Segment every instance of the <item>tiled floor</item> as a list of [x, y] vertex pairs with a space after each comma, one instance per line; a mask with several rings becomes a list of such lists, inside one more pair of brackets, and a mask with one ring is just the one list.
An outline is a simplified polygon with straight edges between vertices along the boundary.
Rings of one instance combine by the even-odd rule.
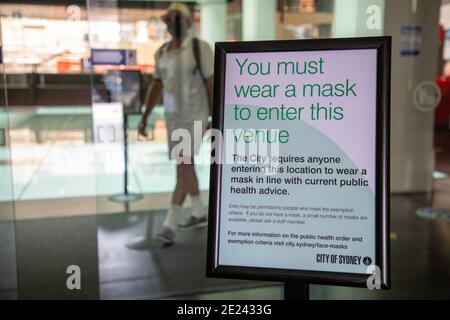
[[[450, 222], [421, 218], [416, 215], [416, 209], [422, 207], [431, 205], [431, 198], [424, 195], [397, 195], [391, 197], [391, 255], [392, 289], [384, 291], [345, 287], [314, 285], [310, 286], [310, 299], [434, 299], [439, 298], [450, 299]], [[218, 299], [244, 299], [254, 296], [264, 299], [280, 299], [282, 295], [280, 286], [261, 288], [254, 290], [244, 290], [187, 296], [191, 298]], [[450, 198], [450, 188], [445, 196]]]
[[[279, 284], [247, 281], [236, 281], [205, 278], [206, 229], [178, 233], [178, 242], [174, 246], [163, 248], [155, 244], [139, 250], [126, 248], [127, 243], [146, 232], [148, 219], [153, 219], [155, 231], [161, 224], [163, 211], [154, 211], [49, 219], [25, 220], [16, 222], [17, 255], [19, 287], [18, 294], [19, 298], [101, 298], [105, 299], [132, 298], [144, 299], [151, 298], [243, 298], [247, 297], [282, 298]], [[312, 285], [311, 290], [311, 299], [355, 299], [368, 298], [372, 299], [415, 298], [450, 298], [450, 222], [421, 218], [415, 213], [417, 208], [431, 205], [431, 198], [424, 195], [397, 195], [391, 197], [392, 223], [391, 245], [392, 249], [392, 289], [388, 291], [370, 291], [366, 289]], [[84, 285], [80, 293], [68, 291], [65, 286], [65, 268], [71, 264], [79, 265], [82, 269]], [[13, 279], [15, 269], [9, 268], [10, 276]], [[10, 291], [3, 291], [3, 296], [14, 294]], [[4, 270], [1, 277], [7, 277]]]

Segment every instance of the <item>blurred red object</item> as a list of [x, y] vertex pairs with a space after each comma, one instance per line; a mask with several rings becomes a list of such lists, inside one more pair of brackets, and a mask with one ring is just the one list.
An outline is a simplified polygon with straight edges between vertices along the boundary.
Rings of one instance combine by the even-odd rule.
[[148, 64], [140, 64], [142, 65], [131, 66], [119, 65], [121, 66], [107, 65], [95, 65], [94, 68], [94, 72], [97, 73], [101, 74], [105, 73], [109, 70], [140, 70], [142, 74], [143, 73], [153, 73], [154, 71], [154, 65]]
[[57, 61], [57, 72], [60, 73], [80, 73], [81, 69], [80, 60], [68, 59], [61, 59]]
[[446, 33], [445, 29], [443, 25], [439, 25], [439, 42], [441, 45], [444, 44], [445, 38], [445, 33]]
[[436, 82], [441, 90], [442, 96], [441, 100], [435, 111], [435, 128], [443, 128], [450, 129], [450, 77], [441, 76], [437, 78]]

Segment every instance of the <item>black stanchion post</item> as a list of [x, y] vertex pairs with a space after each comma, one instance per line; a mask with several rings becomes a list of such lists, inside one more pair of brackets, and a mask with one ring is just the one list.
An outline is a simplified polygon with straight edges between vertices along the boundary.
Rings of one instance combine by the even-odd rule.
[[124, 118], [123, 123], [124, 144], [124, 162], [125, 166], [124, 171], [124, 193], [127, 197], [128, 193], [128, 116], [125, 112], [123, 115]]
[[309, 284], [302, 281], [288, 281], [284, 282], [284, 300], [309, 300]]
[[[143, 198], [143, 194], [130, 192], [128, 187], [129, 183], [128, 160], [129, 149], [128, 151], [128, 116], [125, 112], [123, 115], [123, 141], [124, 149], [123, 153], [124, 157], [124, 182], [123, 193], [109, 197], [111, 201], [126, 203], [135, 201], [139, 200]], [[128, 207], [125, 208], [128, 210]]]

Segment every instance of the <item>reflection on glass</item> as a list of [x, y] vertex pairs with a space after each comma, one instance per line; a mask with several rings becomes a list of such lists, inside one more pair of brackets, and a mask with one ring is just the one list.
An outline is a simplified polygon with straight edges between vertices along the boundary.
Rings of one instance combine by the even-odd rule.
[[[4, 107], [0, 105], [0, 258], [0, 298], [15, 298], [17, 286], [16, 269], [15, 222], [14, 215], [13, 192], [11, 176], [10, 157], [9, 147], [7, 143], [7, 137], [8, 123], [7, 114]], [[2, 93], [0, 98], [4, 98], [3, 89], [1, 87]]]
[[283, 30], [283, 39], [306, 39], [327, 38], [331, 37], [332, 26], [334, 17], [334, 0], [285, 0], [282, 12]]
[[[13, 299], [17, 297], [16, 247], [15, 238], [15, 228], [14, 201], [11, 168], [11, 161], [9, 145], [9, 121], [6, 106], [7, 102], [7, 98], [4, 71], [4, 66], [0, 63], [0, 141], [0, 299]], [[1, 37], [2, 27], [0, 23], [0, 50], [2, 46]]]

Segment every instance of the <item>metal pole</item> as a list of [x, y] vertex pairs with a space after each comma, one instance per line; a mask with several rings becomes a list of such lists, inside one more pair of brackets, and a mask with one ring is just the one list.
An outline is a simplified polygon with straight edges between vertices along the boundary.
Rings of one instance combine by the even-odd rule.
[[290, 281], [284, 282], [284, 300], [309, 300], [309, 284], [302, 281], [297, 281], [294, 280]]
[[124, 113], [123, 129], [124, 133], [124, 162], [125, 166], [124, 175], [124, 194], [128, 196], [128, 115]]
[[[125, 203], [136, 201], [142, 199], [143, 195], [141, 194], [129, 192], [129, 187], [128, 189], [129, 183], [128, 160], [128, 115], [124, 113], [123, 116], [123, 144], [124, 148], [123, 152], [124, 158], [124, 180], [123, 193], [119, 194], [109, 197], [110, 201]], [[127, 203], [124, 208], [128, 211]]]

